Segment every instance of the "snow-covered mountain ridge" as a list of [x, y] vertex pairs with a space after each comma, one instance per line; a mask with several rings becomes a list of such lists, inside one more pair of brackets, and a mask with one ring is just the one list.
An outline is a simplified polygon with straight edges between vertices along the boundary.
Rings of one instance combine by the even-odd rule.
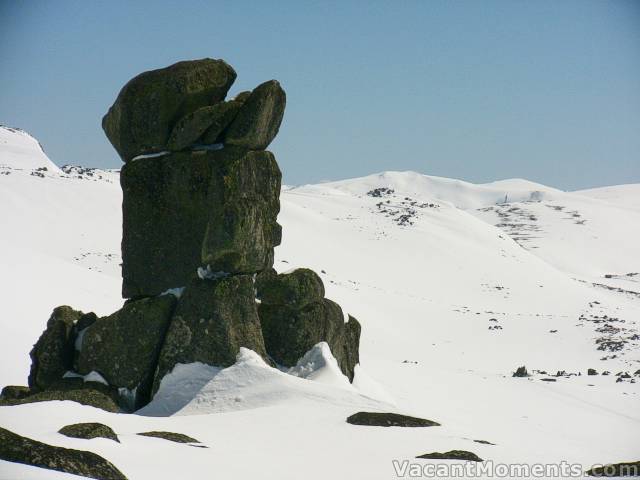
[[[523, 180], [505, 180], [482, 185], [407, 172], [387, 172], [362, 178], [284, 189], [279, 221], [284, 227], [283, 245], [276, 249], [276, 267], [280, 272], [306, 265], [321, 273], [329, 298], [335, 299], [362, 322], [361, 366], [351, 391], [333, 383], [329, 389], [317, 380], [283, 376], [261, 365], [247, 352], [223, 374], [211, 366], [190, 377], [194, 396], [173, 416], [115, 415], [67, 402], [0, 407], [0, 426], [51, 444], [94, 450], [114, 463], [130, 478], [173, 478], [187, 471], [195, 478], [213, 471], [232, 478], [299, 478], [302, 472], [309, 478], [393, 478], [392, 459], [410, 459], [425, 452], [464, 449], [496, 462], [575, 462], [583, 464], [636, 460], [640, 453], [639, 378], [632, 375], [639, 367], [640, 268], [640, 189], [637, 184], [569, 193]], [[121, 306], [120, 279], [121, 194], [116, 171], [56, 169], [31, 136], [0, 127], [0, 174], [0, 202], [3, 233], [0, 237], [0, 290], [3, 294], [0, 359], [0, 384], [25, 384], [29, 365], [28, 351], [41, 332], [53, 307], [64, 304], [106, 315]], [[385, 408], [436, 420], [443, 426], [426, 429], [375, 429], [347, 425], [344, 419], [358, 409]], [[63, 424], [99, 420], [118, 430], [123, 444], [93, 439], [91, 445], [56, 434]], [[202, 440], [210, 449], [150, 444], [133, 434], [144, 429], [179, 431]], [[49, 472], [0, 461], [0, 478], [56, 478]], [[527, 378], [511, 378], [511, 374], [520, 364], [542, 372]], [[182, 392], [186, 390], [184, 377], [174, 379]], [[497, 445], [478, 444], [473, 439], [485, 439]], [[586, 376], [587, 368], [596, 369], [600, 375]], [[630, 372], [631, 378], [617, 377], [618, 372]], [[333, 461], [318, 461], [320, 453]]]

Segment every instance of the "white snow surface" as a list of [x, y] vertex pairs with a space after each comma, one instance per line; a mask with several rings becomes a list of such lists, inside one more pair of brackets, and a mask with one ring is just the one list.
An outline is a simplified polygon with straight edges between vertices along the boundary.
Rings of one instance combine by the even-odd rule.
[[[407, 172], [388, 172], [357, 179], [283, 189], [281, 200], [282, 245], [276, 249], [276, 270], [310, 267], [321, 275], [328, 295], [362, 323], [360, 360], [353, 385], [344, 382], [327, 347], [316, 346], [297, 364], [298, 377], [267, 366], [255, 353], [242, 349], [235, 365], [224, 369], [201, 364], [178, 365], [163, 381], [154, 401], [137, 414], [114, 414], [71, 402], [38, 403], [0, 408], [0, 426], [50, 444], [94, 451], [112, 462], [131, 479], [220, 478], [351, 479], [395, 478], [392, 460], [426, 462], [413, 457], [427, 452], [464, 449], [497, 463], [578, 463], [588, 468], [595, 463], [640, 460], [640, 377], [617, 382], [616, 373], [640, 370], [639, 328], [640, 310], [640, 264], [640, 189], [637, 184], [569, 193], [523, 180], [505, 180], [482, 185]], [[0, 385], [25, 384], [30, 363], [28, 354], [55, 306], [65, 304], [104, 316], [121, 307], [120, 282], [121, 195], [116, 172], [66, 173], [53, 167], [31, 136], [0, 128], [0, 173], [0, 286], [3, 316], [0, 320]], [[392, 411], [439, 421], [440, 427], [403, 429], [354, 426], [344, 420], [359, 410]], [[113, 427], [122, 441], [71, 439], [56, 433], [63, 425], [81, 422], [101, 422]], [[0, 461], [0, 479], [78, 478], [46, 470]], [[148, 430], [168, 430], [196, 437], [210, 448], [198, 448], [135, 435]], [[530, 378], [511, 378], [519, 365], [553, 374], [559, 370], [582, 375], [553, 377], [555, 382], [541, 381], [550, 376], [535, 372]], [[604, 340], [622, 345], [619, 351], [598, 350]], [[367, 194], [377, 188], [394, 189], [378, 197]], [[612, 374], [586, 376], [587, 367]], [[30, 173], [47, 165], [43, 177]], [[474, 439], [489, 440], [496, 445], [477, 444]]]

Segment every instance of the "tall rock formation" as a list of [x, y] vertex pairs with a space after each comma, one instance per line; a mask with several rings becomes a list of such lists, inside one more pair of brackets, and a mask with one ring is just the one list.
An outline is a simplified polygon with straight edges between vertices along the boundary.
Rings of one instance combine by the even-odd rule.
[[[277, 134], [284, 115], [287, 95], [275, 79], [225, 101], [226, 95], [237, 75], [225, 61], [207, 59], [183, 62], [136, 76], [125, 85], [101, 123], [107, 136], [125, 163], [120, 176], [123, 193], [122, 294], [126, 301], [122, 309], [103, 319], [64, 307], [56, 309], [32, 353], [33, 365], [29, 380], [30, 390], [12, 387], [4, 390], [5, 402], [20, 403], [55, 387], [57, 397], [94, 403], [93, 398], [120, 398], [120, 407], [129, 411], [148, 403], [166, 375], [179, 363], [199, 362], [222, 367], [232, 365], [241, 346], [252, 349], [270, 363], [291, 366], [318, 342], [327, 341], [345, 375], [352, 381], [358, 358], [360, 324], [351, 316], [346, 323], [340, 306], [325, 298], [321, 278], [309, 269], [300, 269], [288, 275], [277, 275], [273, 269], [274, 248], [280, 244], [282, 232], [278, 221], [281, 173], [273, 153], [265, 150]], [[69, 388], [59, 387], [63, 375], [105, 382], [79, 391], [76, 384], [66, 377]]]

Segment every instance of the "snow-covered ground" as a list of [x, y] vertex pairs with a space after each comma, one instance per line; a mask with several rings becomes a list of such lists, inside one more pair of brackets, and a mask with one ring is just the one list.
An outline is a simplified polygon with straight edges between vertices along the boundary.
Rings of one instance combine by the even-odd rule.
[[[346, 384], [325, 345], [319, 345], [289, 374], [268, 367], [250, 351], [242, 350], [235, 366], [225, 369], [199, 364], [181, 366], [165, 379], [155, 400], [137, 415], [112, 414], [70, 402], [0, 407], [0, 426], [51, 444], [95, 451], [115, 464], [129, 479], [184, 478], [396, 478], [392, 460], [428, 463], [413, 457], [432, 451], [469, 450], [495, 463], [578, 463], [587, 468], [595, 463], [640, 460], [640, 377], [618, 381], [617, 373], [640, 370], [640, 219], [640, 185], [628, 185], [569, 193], [523, 180], [504, 180], [481, 185], [409, 172], [388, 172], [357, 179], [283, 189], [282, 202], [283, 244], [276, 249], [276, 270], [307, 266], [321, 273], [328, 295], [362, 323], [361, 360], [353, 385]], [[2, 301], [0, 325], [0, 385], [26, 383], [30, 351], [54, 306], [66, 304], [102, 315], [120, 308], [121, 195], [117, 172], [74, 168], [56, 169], [30, 135], [0, 128], [0, 289]], [[441, 427], [407, 429], [352, 426], [344, 420], [358, 410], [394, 411], [438, 421]], [[99, 420], [120, 434], [121, 444], [102, 439], [78, 440], [55, 433], [65, 424]], [[72, 476], [0, 461], [0, 479], [68, 478]], [[194, 436], [210, 448], [204, 449], [134, 435], [147, 430], [168, 430]], [[511, 373], [519, 366], [541, 371], [528, 378], [512, 378]], [[588, 367], [611, 375], [586, 376]]]

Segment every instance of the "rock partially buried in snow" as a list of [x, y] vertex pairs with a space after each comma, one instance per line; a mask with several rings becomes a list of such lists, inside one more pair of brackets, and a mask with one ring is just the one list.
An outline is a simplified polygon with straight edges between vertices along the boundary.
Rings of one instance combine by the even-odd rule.
[[422, 455], [416, 457], [416, 458], [427, 459], [450, 460], [458, 460], [478, 462], [482, 462], [483, 460], [475, 454], [471, 452], [462, 450], [453, 450], [446, 452], [442, 453], [438, 452], [426, 453]]
[[59, 431], [59, 433], [68, 437], [83, 439], [104, 438], [120, 442], [116, 434], [109, 426], [99, 423], [80, 423], [63, 426]]
[[194, 280], [185, 290], [179, 301], [170, 325], [159, 357], [153, 392], [156, 392], [163, 377], [177, 365], [195, 362], [218, 366], [229, 366], [233, 364], [241, 347], [249, 348], [267, 358], [253, 294], [253, 284], [252, 277], [245, 275], [223, 277], [217, 280]]
[[85, 382], [80, 378], [64, 378], [49, 385], [46, 390], [34, 392], [30, 390], [29, 394], [22, 393], [20, 397], [5, 396], [3, 389], [3, 394], [0, 398], [0, 406], [20, 405], [29, 403], [49, 401], [73, 401], [85, 405], [90, 406], [114, 413], [121, 411], [119, 403], [119, 397], [117, 391], [100, 383], [92, 382]]
[[50, 445], [19, 435], [0, 427], [0, 460], [19, 463], [100, 480], [126, 480], [126, 476], [112, 464], [100, 456], [92, 452], [64, 448]]
[[147, 432], [138, 433], [137, 435], [162, 439], [177, 443], [201, 443], [201, 442], [191, 437], [184, 434], [171, 432], [161, 431], [151, 431]]
[[345, 324], [343, 313], [339, 305], [327, 299], [322, 299], [299, 308], [292, 306], [267, 304], [261, 303], [258, 308], [266, 349], [270, 356], [281, 365], [289, 367], [294, 366], [300, 358], [316, 344], [322, 342], [327, 342], [341, 369], [348, 378], [353, 381], [354, 369], [359, 360], [359, 348], [360, 326], [355, 318], [349, 316], [349, 322]]
[[60, 306], [55, 309], [49, 319], [45, 330], [40, 337], [30, 353], [32, 363], [28, 381], [30, 387], [35, 390], [42, 390], [61, 378], [65, 372], [72, 369], [74, 356], [74, 340], [72, 336], [74, 324], [83, 316], [83, 312], [77, 311], [68, 306]]
[[106, 135], [123, 160], [127, 162], [138, 155], [160, 152], [166, 149], [166, 145], [174, 125], [179, 119], [203, 106], [212, 105], [223, 100], [227, 92], [235, 80], [236, 74], [232, 67], [222, 60], [204, 59], [180, 62], [165, 68], [142, 73], [131, 80], [122, 88], [115, 102], [103, 119], [102, 125]]
[[377, 412], [358, 412], [347, 418], [346, 422], [355, 425], [387, 427], [425, 427], [440, 426], [439, 423], [429, 420], [395, 413]]
[[153, 298], [148, 298], [127, 303], [122, 309], [107, 317], [101, 318], [88, 328], [84, 336], [81, 350], [78, 360], [78, 373], [87, 374], [93, 371], [99, 372], [111, 386], [136, 391], [138, 396], [135, 407], [139, 407], [147, 403], [155, 372], [156, 362], [162, 346], [176, 303], [175, 297], [171, 295], [165, 295]]
[[640, 461], [635, 461], [633, 462], [624, 462], [613, 464], [608, 464], [600, 466], [596, 466], [585, 473], [590, 476], [603, 477], [640, 477]]

